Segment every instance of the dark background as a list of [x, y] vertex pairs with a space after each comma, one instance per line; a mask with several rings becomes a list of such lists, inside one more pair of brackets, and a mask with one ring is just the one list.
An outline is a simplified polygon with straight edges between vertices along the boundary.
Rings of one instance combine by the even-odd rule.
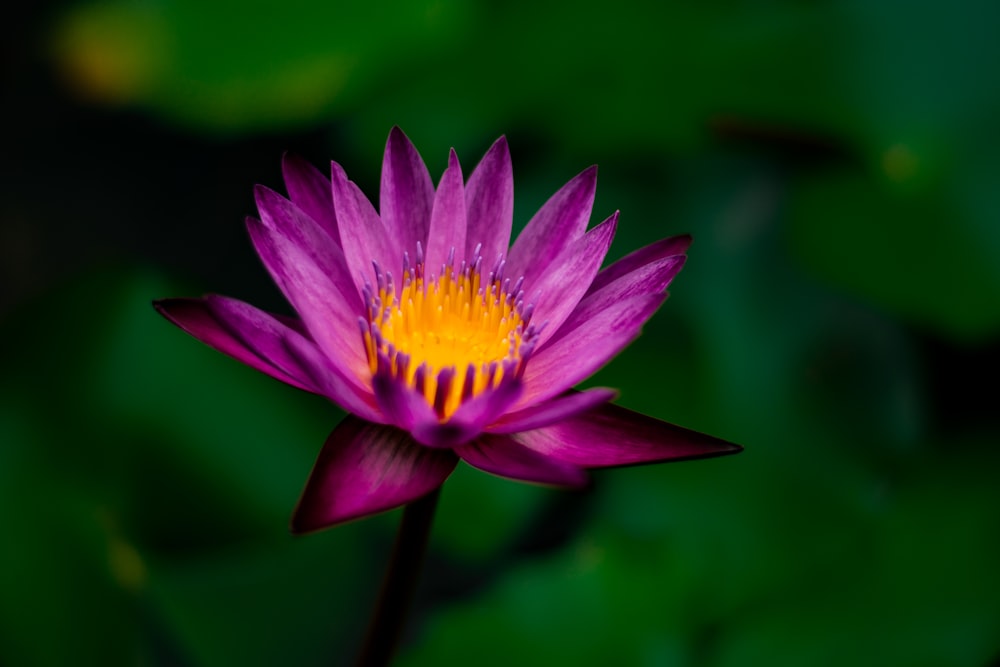
[[500, 480], [462, 466], [446, 484], [424, 577], [399, 664], [716, 666], [995, 665], [1000, 658], [1000, 513], [997, 388], [1000, 365], [1000, 12], [994, 2], [744, 1], [663, 4], [622, 2], [201, 2], [192, 0], [37, 3], [8, 15], [3, 45], [0, 228], [0, 665], [347, 665], [358, 644], [398, 518], [395, 512], [301, 538], [289, 537], [286, 523], [318, 449], [341, 415], [334, 407], [240, 366], [185, 336], [153, 313], [152, 298], [218, 292], [287, 312], [252, 250], [241, 221], [254, 213], [252, 185], [280, 186], [280, 155], [291, 149], [322, 168], [334, 158], [375, 201], [383, 142], [392, 124], [403, 127], [438, 178], [454, 145], [467, 173], [498, 134], [508, 135], [515, 168], [515, 226], [522, 225], [553, 191], [592, 162], [601, 164], [595, 220], [622, 209], [613, 257], [667, 235], [690, 232], [696, 240], [668, 301], [635, 344], [588, 383], [618, 387], [626, 407], [742, 443], [740, 457], [600, 472], [588, 493], [566, 493]]

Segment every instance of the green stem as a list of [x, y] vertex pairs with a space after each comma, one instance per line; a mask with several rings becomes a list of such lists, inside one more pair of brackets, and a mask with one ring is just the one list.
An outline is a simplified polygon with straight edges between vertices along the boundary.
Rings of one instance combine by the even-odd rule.
[[439, 488], [409, 504], [405, 507], [375, 611], [369, 625], [365, 641], [357, 663], [357, 667], [384, 667], [389, 665], [394, 654], [419, 576], [440, 492]]

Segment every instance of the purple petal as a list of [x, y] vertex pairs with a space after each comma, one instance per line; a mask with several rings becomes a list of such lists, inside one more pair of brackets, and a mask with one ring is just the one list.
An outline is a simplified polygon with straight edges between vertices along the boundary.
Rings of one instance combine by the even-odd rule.
[[[286, 234], [284, 229], [272, 227], [251, 218], [247, 220], [247, 228], [259, 256], [286, 297], [301, 317], [313, 339], [344, 376], [350, 378], [360, 387], [365, 386], [363, 379], [370, 373], [358, 324], [360, 298], [352, 283], [345, 287], [346, 273], [342, 268], [337, 280], [333, 280], [329, 272], [317, 264], [316, 258], [304, 239]], [[290, 229], [294, 230], [310, 230], [312, 235], [323, 234], [321, 230], [307, 218], [303, 217], [308, 223]], [[330, 241], [326, 239], [325, 244], [339, 251]]]
[[439, 419], [422, 394], [418, 391], [406, 385], [403, 381], [393, 377], [387, 373], [379, 373], [372, 379], [373, 390], [380, 409], [390, 422], [402, 429], [412, 431], [415, 426], [431, 423], [436, 425]]
[[658, 259], [638, 268], [606, 284], [599, 290], [590, 292], [585, 296], [551, 339], [550, 345], [580, 326], [585, 326], [602, 311], [621, 301], [638, 296], [663, 292], [676, 274], [681, 270], [686, 258], [683, 254]]
[[527, 407], [536, 404], [562, 393], [595, 372], [637, 336], [643, 323], [653, 314], [666, 297], [663, 293], [632, 298], [615, 304], [596, 315], [587, 325], [579, 327], [555, 342], [551, 342], [533, 355], [527, 364], [523, 378], [527, 390], [518, 406]]
[[515, 279], [524, 275], [526, 284], [530, 284], [546, 272], [550, 259], [559, 255], [563, 248], [584, 234], [591, 212], [595, 196], [597, 170], [596, 166], [587, 169], [575, 177], [554, 194], [531, 219], [516, 240], [510, 251], [506, 274]]
[[470, 258], [477, 245], [481, 244], [481, 256], [489, 263], [495, 261], [501, 254], [506, 255], [509, 245], [512, 226], [514, 199], [512, 165], [508, 146], [505, 137], [500, 137], [486, 153], [469, 178], [466, 189], [466, 202], [468, 225], [464, 258]]
[[397, 126], [391, 130], [386, 146], [383, 160], [380, 199], [380, 215], [390, 234], [399, 240], [399, 247], [413, 256], [417, 243], [426, 244], [434, 196], [433, 182], [421, 157], [407, 137]]
[[331, 183], [341, 242], [351, 277], [360, 292], [366, 281], [372, 282], [373, 260], [390, 270], [402, 262], [402, 254], [369, 200], [353, 182], [349, 181], [342, 167], [334, 161], [331, 165]]
[[683, 459], [702, 458], [737, 453], [742, 447], [717, 438], [667, 423], [612, 404], [606, 404], [587, 412], [541, 429], [519, 433], [512, 437], [540, 454], [586, 468], [629, 465]]
[[450, 252], [454, 249], [457, 264], [461, 262], [466, 243], [466, 213], [464, 183], [460, 165], [454, 149], [449, 153], [449, 165], [442, 177], [434, 199], [425, 252], [425, 265], [430, 276], [436, 276], [441, 267], [446, 263]]
[[581, 392], [573, 391], [543, 403], [506, 415], [486, 428], [489, 433], [507, 434], [540, 428], [569, 418], [612, 400], [618, 395], [614, 389], [594, 388]]
[[413, 501], [439, 487], [454, 469], [458, 458], [450, 451], [425, 448], [416, 443], [404, 432], [392, 427], [374, 425], [349, 415], [330, 435], [323, 447], [292, 517], [291, 528], [293, 533], [309, 532], [391, 509]]
[[426, 422], [416, 425], [413, 431], [414, 437], [421, 443], [431, 447], [445, 447], [454, 448], [468, 443], [482, 433], [485, 427], [510, 408], [522, 394], [523, 386], [518, 379], [510, 379], [462, 404], [446, 422]]
[[455, 453], [472, 466], [489, 473], [517, 480], [546, 485], [580, 488], [586, 485], [589, 478], [585, 471], [576, 466], [534, 451], [518, 443], [509, 436], [484, 434], [472, 442], [455, 449]]
[[546, 324], [539, 337], [537, 345], [541, 346], [554, 335], [573, 311], [587, 290], [605, 257], [614, 236], [618, 216], [617, 212], [571, 244], [565, 247], [558, 257], [552, 260], [547, 271], [530, 288], [530, 302], [536, 292], [541, 296], [535, 304], [534, 318]]
[[[289, 363], [281, 351], [281, 340], [288, 336], [301, 336], [283, 325], [271, 316], [246, 304], [241, 305], [257, 312], [254, 318], [261, 324], [260, 328], [243, 332], [244, 324], [224, 321], [206, 299], [175, 298], [154, 301], [153, 305], [161, 315], [195, 338], [239, 361], [288, 384], [307, 391], [319, 393], [318, 389], [310, 379], [298, 371], [296, 364]], [[235, 335], [239, 331], [247, 335]]]
[[305, 339], [288, 338], [285, 342], [288, 355], [297, 361], [303, 372], [318, 389], [318, 393], [322, 394], [346, 411], [372, 422], [383, 423], [390, 421], [379, 408], [371, 389], [357, 378], [347, 374], [341, 366], [335, 364], [313, 344], [304, 345]]
[[683, 255], [692, 242], [691, 235], [680, 235], [660, 240], [633, 252], [600, 271], [590, 288], [588, 294], [596, 291], [627, 274], [631, 273], [652, 262], [673, 256]]
[[290, 199], [294, 204], [323, 228], [338, 245], [340, 240], [332, 197], [330, 180], [322, 175], [316, 168], [296, 155], [285, 153], [282, 164], [284, 178]]

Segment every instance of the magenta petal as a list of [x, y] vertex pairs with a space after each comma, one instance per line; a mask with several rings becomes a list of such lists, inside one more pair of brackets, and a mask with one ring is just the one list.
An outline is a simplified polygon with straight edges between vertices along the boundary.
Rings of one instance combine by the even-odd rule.
[[453, 148], [449, 155], [449, 165], [442, 177], [434, 198], [429, 231], [425, 251], [425, 265], [430, 276], [436, 276], [441, 268], [447, 261], [451, 252], [456, 254], [455, 262], [460, 265], [466, 242], [466, 214], [465, 197], [462, 172], [456, 153]]
[[319, 393], [318, 387], [283, 358], [281, 342], [285, 336], [301, 336], [280, 323], [273, 317], [246, 304], [242, 305], [257, 312], [256, 319], [263, 324], [260, 330], [242, 331], [243, 324], [225, 320], [211, 307], [207, 299], [174, 298], [154, 301], [153, 305], [160, 314], [186, 332], [210, 346], [241, 362], [288, 384], [310, 392]]
[[[352, 283], [343, 284], [347, 278], [342, 265], [336, 269], [340, 274], [335, 280], [326, 269], [332, 268], [329, 262], [326, 267], [318, 265], [304, 238], [286, 235], [284, 231], [248, 218], [247, 228], [259, 256], [286, 297], [301, 317], [313, 339], [345, 377], [352, 377], [359, 386], [363, 384], [359, 378], [366, 377], [369, 371], [357, 318], [361, 311], [360, 298]], [[310, 220], [311, 230], [314, 234], [323, 234]], [[338, 250], [328, 239], [327, 244]], [[302, 225], [300, 229], [308, 229], [308, 225]]]
[[486, 428], [489, 433], [507, 434], [540, 428], [561, 421], [614, 399], [618, 393], [614, 390], [605, 388], [594, 388], [581, 392], [572, 391], [548, 401], [504, 416]]
[[[545, 324], [536, 343], [541, 346], [555, 334], [586, 292], [605, 257], [613, 239], [616, 228], [618, 212], [563, 249], [559, 256], [551, 261], [548, 269], [533, 286], [529, 301], [535, 304], [535, 317]], [[540, 297], [534, 302], [536, 292]]]
[[396, 428], [371, 424], [349, 415], [330, 435], [323, 447], [292, 517], [291, 526], [292, 533], [305, 533], [398, 507], [415, 500], [439, 487], [454, 469], [458, 459], [451, 451], [430, 449], [416, 444], [407, 433]]
[[522, 481], [546, 485], [577, 488], [587, 485], [589, 478], [585, 471], [579, 467], [539, 453], [515, 441], [510, 436], [485, 434], [471, 443], [459, 447], [454, 450], [464, 461], [481, 470], [500, 476]]
[[318, 387], [318, 391], [346, 411], [376, 423], [385, 423], [389, 420], [380, 410], [370, 389], [362, 384], [356, 379], [345, 374], [344, 369], [336, 365], [312, 343], [306, 344], [306, 339], [287, 338], [285, 342], [288, 355], [297, 361], [314, 386]]
[[405, 252], [414, 253], [418, 242], [426, 244], [434, 196], [433, 182], [421, 157], [410, 141], [398, 127], [393, 127], [388, 138], [383, 159], [380, 198], [380, 215], [390, 234], [399, 240], [399, 245]]
[[613, 404], [606, 404], [590, 411], [541, 429], [519, 433], [512, 437], [538, 453], [586, 468], [629, 465], [683, 459], [702, 458], [737, 453], [742, 447], [717, 438], [677, 426], [634, 412]]
[[692, 242], [691, 235], [680, 235], [660, 240], [633, 252], [617, 261], [599, 272], [589, 289], [588, 294], [603, 288], [607, 284], [652, 262], [673, 256], [683, 255]]
[[514, 279], [524, 275], [526, 284], [531, 284], [546, 271], [549, 261], [560, 254], [563, 248], [585, 233], [595, 198], [597, 166], [587, 169], [567, 183], [549, 199], [528, 223], [518, 237], [510, 250], [506, 274]]
[[412, 431], [417, 425], [438, 424], [438, 417], [420, 392], [408, 386], [402, 381], [397, 379], [386, 373], [379, 373], [372, 380], [373, 390], [375, 397], [382, 412], [391, 423], [404, 430]]
[[523, 384], [518, 380], [512, 379], [503, 382], [497, 387], [484, 392], [460, 406], [446, 422], [438, 423], [427, 421], [416, 426], [412, 431], [415, 438], [423, 444], [433, 447], [448, 447], [453, 448], [468, 443], [482, 433], [485, 427], [510, 408], [523, 392]]
[[581, 326], [536, 352], [528, 362], [523, 378], [526, 390], [519, 405], [525, 407], [544, 401], [565, 391], [595, 372], [637, 336], [643, 323], [653, 314], [665, 298], [665, 294], [654, 294], [629, 299], [612, 305], [596, 315], [586, 326]]
[[290, 200], [323, 228], [338, 245], [340, 242], [329, 180], [310, 164], [294, 154], [285, 153], [282, 162], [283, 173]]
[[513, 216], [513, 203], [514, 199], [512, 166], [509, 149], [505, 137], [500, 137], [491, 147], [469, 177], [465, 192], [468, 226], [464, 258], [470, 258], [477, 245], [481, 244], [481, 254], [488, 264], [495, 261], [500, 255], [506, 255], [509, 247]]
[[683, 255], [676, 255], [659, 259], [638, 268], [604, 285], [601, 289], [587, 293], [551, 339], [550, 344], [555, 344], [559, 339], [581, 326], [586, 326], [603, 311], [619, 302], [638, 296], [663, 292], [673, 278], [683, 266], [687, 257]]

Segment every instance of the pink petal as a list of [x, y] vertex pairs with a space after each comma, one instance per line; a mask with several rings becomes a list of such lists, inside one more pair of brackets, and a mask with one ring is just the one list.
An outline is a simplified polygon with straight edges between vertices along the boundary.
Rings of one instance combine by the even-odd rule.
[[523, 385], [519, 380], [511, 379], [503, 382], [497, 387], [484, 392], [460, 406], [448, 420], [442, 423], [426, 422], [417, 425], [413, 430], [414, 437], [423, 444], [433, 447], [445, 447], [454, 448], [468, 443], [481, 434], [486, 426], [509, 409], [520, 396], [523, 390]]
[[[534, 321], [544, 323], [536, 345], [541, 346], [555, 334], [586, 292], [605, 257], [613, 239], [616, 228], [618, 212], [563, 249], [559, 256], [552, 260], [546, 273], [528, 287], [529, 295], [528, 302], [535, 304]], [[536, 292], [540, 297], [535, 301]]]
[[323, 228], [338, 245], [340, 243], [336, 217], [333, 205], [330, 180], [322, 175], [315, 167], [296, 155], [285, 153], [282, 164], [284, 178], [290, 199], [294, 204]]
[[554, 194], [531, 219], [516, 240], [509, 254], [506, 275], [514, 279], [524, 276], [526, 284], [531, 284], [546, 272], [550, 260], [558, 255], [569, 244], [584, 234], [591, 212], [595, 196], [597, 170], [596, 166], [587, 169], [575, 177]]
[[449, 155], [449, 165], [442, 177], [434, 198], [429, 232], [425, 249], [425, 265], [429, 276], [437, 276], [442, 266], [447, 262], [450, 253], [454, 251], [456, 265], [461, 263], [466, 243], [466, 216], [465, 195], [461, 167], [455, 152], [452, 148]]
[[[303, 239], [287, 235], [283, 229], [277, 229], [250, 218], [247, 222], [247, 228], [259, 256], [284, 294], [303, 320], [312, 338], [344, 377], [349, 378], [360, 387], [366, 386], [362, 379], [370, 373], [358, 324], [360, 305], [349, 306], [361, 300], [352, 283], [343, 287], [346, 274], [341, 270], [339, 280], [332, 280], [329, 272], [317, 264], [314, 254]], [[310, 221], [313, 236], [324, 233]]]
[[318, 391], [343, 409], [368, 421], [379, 423], [391, 422], [379, 408], [371, 389], [356, 377], [346, 374], [342, 366], [336, 364], [313, 344], [303, 345], [303, 339], [288, 338], [286, 342], [286, 348], [289, 356], [297, 361]]
[[392, 238], [370, 202], [353, 181], [349, 181], [341, 166], [334, 161], [331, 165], [331, 185], [341, 241], [350, 276], [360, 293], [366, 282], [374, 283], [373, 260], [385, 269], [392, 271], [402, 263], [402, 255], [396, 241]]
[[451, 451], [430, 449], [417, 444], [404, 431], [391, 427], [375, 425], [349, 415], [330, 435], [323, 447], [292, 517], [291, 529], [294, 534], [308, 532], [395, 508], [415, 500], [439, 487], [454, 469], [457, 459]]
[[505, 434], [540, 428], [574, 416], [614, 399], [618, 393], [614, 390], [603, 388], [594, 388], [581, 392], [573, 391], [548, 401], [504, 416], [486, 428], [487, 432]]
[[433, 183], [424, 162], [410, 141], [397, 126], [391, 130], [386, 146], [383, 160], [380, 199], [380, 215], [389, 233], [399, 241], [399, 247], [414, 257], [417, 242], [426, 246], [434, 197]]
[[638, 296], [663, 292], [674, 277], [684, 265], [686, 257], [682, 254], [659, 259], [642, 266], [607, 283], [601, 288], [587, 293], [551, 339], [551, 344], [581, 326], [586, 326], [603, 311], [621, 301]]
[[524, 408], [544, 401], [565, 391], [589, 376], [606, 363], [638, 335], [642, 325], [655, 311], [665, 298], [665, 294], [655, 294], [628, 299], [612, 305], [595, 316], [587, 325], [579, 327], [556, 341], [552, 341], [533, 355], [527, 364], [523, 378], [527, 389], [518, 406]]
[[389, 422], [406, 431], [412, 431], [415, 426], [429, 423], [438, 424], [437, 416], [422, 394], [399, 380], [384, 372], [380, 372], [374, 377], [372, 382], [374, 395], [382, 412], [387, 418]]
[[650, 263], [671, 256], [683, 255], [692, 242], [690, 235], [681, 235], [660, 240], [633, 252], [617, 261], [600, 272], [595, 279], [588, 293], [599, 290], [609, 283]]
[[311, 380], [300, 371], [296, 364], [290, 363], [283, 353], [282, 340], [287, 337], [300, 335], [282, 324], [272, 316], [245, 304], [241, 304], [257, 313], [253, 317], [260, 325], [259, 329], [244, 330], [245, 321], [226, 321], [205, 299], [176, 298], [154, 301], [153, 305], [160, 314], [189, 334], [210, 346], [239, 361], [288, 384], [307, 391], [319, 393], [318, 389]]
[[558, 459], [541, 454], [518, 443], [509, 436], [484, 434], [475, 441], [455, 449], [455, 453], [472, 466], [489, 473], [521, 481], [553, 486], [577, 488], [585, 486], [589, 479], [585, 471], [575, 465], [566, 463]]
[[634, 412], [613, 404], [605, 405], [544, 428], [515, 434], [513, 438], [542, 455], [549, 456], [574, 465], [590, 468], [639, 464], [684, 459], [702, 458], [737, 453], [742, 447], [717, 438], [677, 426]]
[[508, 146], [505, 137], [500, 137], [490, 148], [470, 176], [466, 188], [466, 202], [468, 225], [464, 258], [470, 258], [477, 245], [481, 244], [481, 255], [489, 266], [501, 255], [506, 255], [509, 245], [512, 226], [514, 199], [512, 165]]

